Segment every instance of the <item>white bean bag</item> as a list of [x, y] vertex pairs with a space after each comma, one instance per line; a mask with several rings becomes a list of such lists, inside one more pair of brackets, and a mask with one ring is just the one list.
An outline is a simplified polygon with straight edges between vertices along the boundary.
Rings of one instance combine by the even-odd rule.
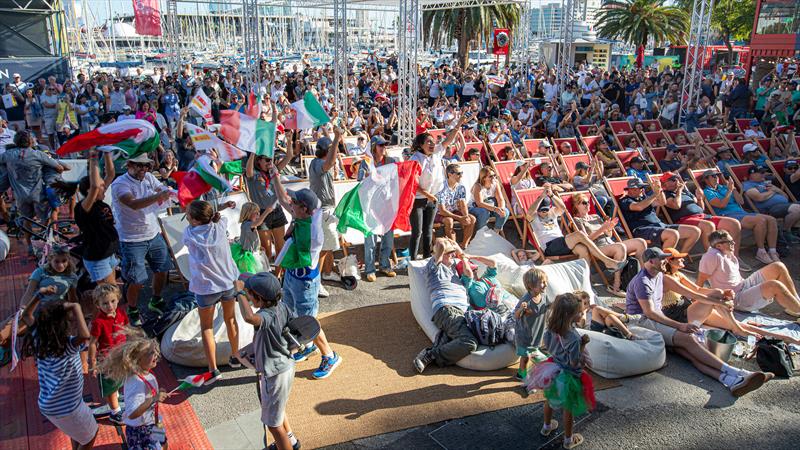
[[[425, 274], [425, 266], [429, 260], [409, 262], [408, 271], [410, 280], [411, 300], [411, 308], [415, 318], [429, 339], [433, 341], [439, 330], [432, 321], [433, 313], [430, 298], [430, 292]], [[507, 343], [495, 347], [479, 346], [476, 351], [459, 361], [457, 365], [467, 369], [481, 371], [489, 371], [504, 368], [514, 364], [518, 360], [514, 345]]]
[[10, 241], [7, 235], [4, 231], [0, 230], [0, 261], [4, 261], [7, 257], [10, 250]]
[[[161, 341], [161, 352], [168, 361], [190, 367], [207, 367], [207, 362], [203, 347], [198, 309], [195, 308], [181, 320], [168, 328]], [[231, 352], [230, 344], [227, 337], [227, 332], [222, 313], [222, 305], [217, 303], [213, 325], [213, 329], [216, 345], [216, 355], [217, 365], [227, 365]], [[253, 326], [245, 322], [237, 305], [235, 312], [239, 330], [239, 349], [253, 342], [254, 332]]]
[[617, 338], [601, 333], [588, 330], [579, 329], [579, 333], [590, 335], [590, 341], [587, 345], [587, 350], [592, 360], [592, 371], [599, 375], [609, 379], [613, 379], [643, 374], [658, 370], [664, 366], [666, 358], [666, 352], [663, 338], [660, 333], [640, 327], [629, 327], [632, 332], [644, 339], [628, 340]]

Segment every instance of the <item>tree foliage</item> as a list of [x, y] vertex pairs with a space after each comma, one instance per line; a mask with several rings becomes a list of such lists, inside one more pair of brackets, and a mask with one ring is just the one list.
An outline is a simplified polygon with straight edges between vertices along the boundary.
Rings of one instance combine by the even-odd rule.
[[646, 45], [649, 38], [653, 38], [657, 45], [668, 41], [674, 45], [684, 43], [688, 34], [689, 24], [689, 16], [682, 8], [665, 5], [665, 0], [611, 0], [604, 4], [597, 16], [596, 24], [599, 35], [606, 38], [621, 40], [634, 45]]

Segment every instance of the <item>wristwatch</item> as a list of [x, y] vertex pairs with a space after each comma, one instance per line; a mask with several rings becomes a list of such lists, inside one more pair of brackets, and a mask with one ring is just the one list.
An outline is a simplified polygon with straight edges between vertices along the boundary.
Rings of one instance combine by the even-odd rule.
[[243, 296], [247, 298], [248, 296], [247, 292], [244, 290], [240, 290], [236, 292], [236, 296]]

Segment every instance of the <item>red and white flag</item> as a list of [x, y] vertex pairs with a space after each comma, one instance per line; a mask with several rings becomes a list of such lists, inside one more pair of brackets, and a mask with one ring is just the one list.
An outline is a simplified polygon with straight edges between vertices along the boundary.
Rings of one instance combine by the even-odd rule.
[[211, 113], [211, 102], [210, 98], [206, 95], [202, 88], [197, 90], [197, 92], [190, 102], [189, 107], [203, 117], [207, 125], [210, 125], [213, 121]]
[[159, 0], [133, 0], [133, 5], [135, 21], [135, 30], [138, 35], [147, 36], [162, 36], [160, 9]]

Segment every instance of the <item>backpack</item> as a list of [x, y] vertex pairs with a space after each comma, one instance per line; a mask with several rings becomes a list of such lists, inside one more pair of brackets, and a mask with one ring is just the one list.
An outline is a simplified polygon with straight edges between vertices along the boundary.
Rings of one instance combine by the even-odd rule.
[[493, 311], [485, 309], [483, 310], [470, 310], [465, 313], [465, 319], [469, 329], [478, 341], [479, 345], [495, 346], [506, 341], [505, 325], [499, 315]]
[[626, 264], [621, 271], [620, 276], [620, 290], [626, 291], [628, 286], [630, 282], [641, 270], [641, 265], [638, 259], [630, 255], [627, 259]]
[[774, 373], [776, 377], [783, 378], [788, 378], [792, 376], [794, 372], [794, 363], [788, 345], [784, 342], [780, 340], [768, 338], [762, 338], [756, 345], [756, 361], [762, 371]]

